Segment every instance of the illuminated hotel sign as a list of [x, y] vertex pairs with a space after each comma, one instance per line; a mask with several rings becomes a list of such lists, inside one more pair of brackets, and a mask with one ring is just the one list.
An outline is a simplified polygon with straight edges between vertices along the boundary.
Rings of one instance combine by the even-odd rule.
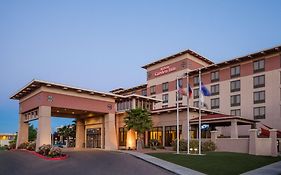
[[155, 77], [159, 76], [172, 72], [176, 70], [176, 67], [165, 66], [159, 69], [161, 70], [157, 72], [155, 72], [154, 76], [155, 74]]

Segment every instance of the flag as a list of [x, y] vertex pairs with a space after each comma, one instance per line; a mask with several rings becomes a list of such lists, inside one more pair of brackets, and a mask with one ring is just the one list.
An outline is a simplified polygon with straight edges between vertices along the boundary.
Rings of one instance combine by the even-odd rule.
[[188, 85], [189, 95], [190, 98], [192, 95], [192, 90], [190, 85]]
[[178, 93], [184, 96], [188, 96], [187, 95], [186, 91], [182, 88], [179, 88]]
[[201, 83], [201, 91], [204, 96], [211, 96], [211, 95], [210, 91], [206, 88], [202, 82]]
[[208, 107], [206, 103], [204, 101], [204, 96], [211, 96], [211, 95], [210, 91], [206, 88], [202, 82], [201, 83], [201, 90], [200, 90], [202, 94], [201, 96], [200, 94], [199, 105], [202, 107], [206, 107], [208, 110]]
[[[185, 88], [179, 88], [178, 93], [184, 96], [187, 96], [187, 92], [183, 89]], [[192, 94], [192, 90], [189, 84], [188, 86], [188, 94], [190, 98]]]

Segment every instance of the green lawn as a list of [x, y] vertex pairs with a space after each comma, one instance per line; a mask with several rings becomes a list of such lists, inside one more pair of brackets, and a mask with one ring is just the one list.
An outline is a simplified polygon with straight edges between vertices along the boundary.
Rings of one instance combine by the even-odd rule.
[[281, 156], [274, 158], [275, 157], [260, 156], [256, 156], [245, 154], [236, 153], [216, 152], [211, 152], [203, 156], [191, 155], [187, 156], [182, 154], [178, 155], [171, 153], [153, 153], [149, 154], [149, 155], [171, 162], [198, 171], [211, 175], [235, 175], [239, 174], [261, 167], [281, 160]]

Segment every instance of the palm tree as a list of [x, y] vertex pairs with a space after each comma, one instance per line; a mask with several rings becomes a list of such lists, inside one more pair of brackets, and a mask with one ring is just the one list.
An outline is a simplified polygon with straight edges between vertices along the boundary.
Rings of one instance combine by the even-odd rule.
[[132, 109], [129, 111], [127, 111], [127, 115], [128, 114], [124, 119], [125, 126], [127, 129], [128, 130], [132, 129], [137, 132], [137, 151], [141, 151], [142, 147], [142, 134], [147, 130], [151, 129], [153, 124], [152, 125], [152, 120], [150, 114], [146, 109], [136, 108], [137, 109]]

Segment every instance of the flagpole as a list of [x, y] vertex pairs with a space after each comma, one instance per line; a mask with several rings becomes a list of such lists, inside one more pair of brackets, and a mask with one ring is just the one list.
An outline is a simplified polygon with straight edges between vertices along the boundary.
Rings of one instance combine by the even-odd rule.
[[187, 92], [186, 90], [187, 94], [187, 154], [190, 154], [190, 149], [189, 151], [190, 147], [190, 131], [189, 116], [189, 79], [188, 72], [186, 73], [187, 81]]
[[199, 122], [198, 126], [199, 136], [199, 155], [201, 155], [201, 111], [202, 101], [201, 103], [202, 96], [201, 87], [202, 89], [201, 84], [201, 69], [199, 69]]
[[178, 77], [177, 75], [176, 84], [177, 84], [176, 89], [177, 89], [176, 92], [177, 94], [176, 99], [177, 113], [177, 119], [176, 123], [177, 127], [176, 125], [177, 129], [177, 154], [179, 154], [179, 99], [178, 101], [179, 93], [179, 86], [178, 81]]

